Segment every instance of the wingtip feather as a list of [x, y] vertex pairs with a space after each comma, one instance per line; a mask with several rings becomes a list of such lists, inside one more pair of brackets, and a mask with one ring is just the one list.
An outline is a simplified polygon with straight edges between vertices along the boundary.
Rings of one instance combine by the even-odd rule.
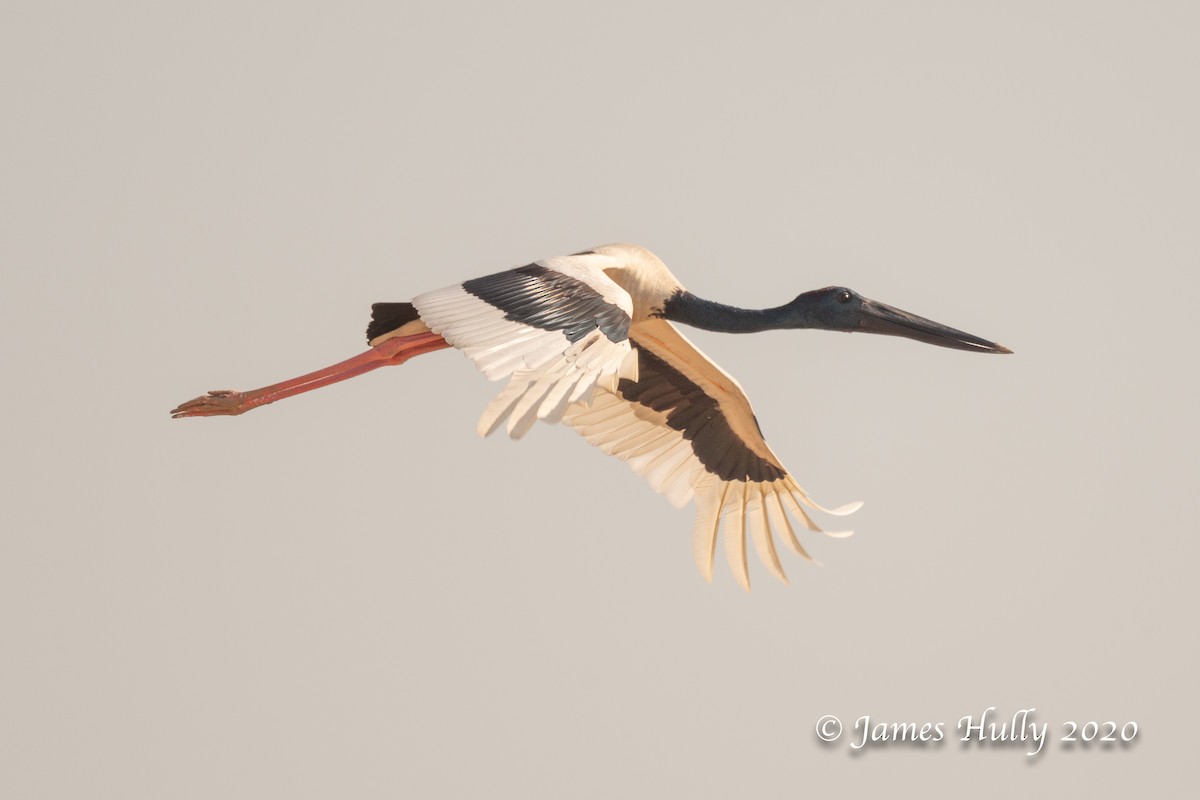
[[849, 530], [847, 531], [822, 531], [827, 537], [838, 539], [842, 539], [850, 537], [854, 535], [854, 530]]
[[722, 515], [724, 545], [730, 569], [735, 579], [745, 591], [750, 592], [750, 581], [746, 548], [745, 522], [746, 484], [743, 484], [740, 491], [735, 490], [737, 494], [725, 506], [726, 510]]
[[831, 509], [820, 509], [827, 513], [836, 516], [846, 516], [855, 512], [864, 505], [864, 501], [856, 501]]
[[728, 489], [727, 483], [718, 496], [713, 490], [697, 493], [697, 509], [693, 532], [693, 555], [698, 569], [708, 583], [712, 584], [715, 560], [716, 544], [721, 518], [721, 511]]

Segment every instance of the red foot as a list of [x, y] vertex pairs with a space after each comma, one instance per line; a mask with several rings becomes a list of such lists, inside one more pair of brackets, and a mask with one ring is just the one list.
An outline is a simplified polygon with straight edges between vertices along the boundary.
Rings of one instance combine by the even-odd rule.
[[256, 406], [245, 401], [249, 399], [245, 393], [228, 390], [214, 390], [205, 395], [183, 403], [170, 412], [173, 418], [225, 415], [239, 415]]

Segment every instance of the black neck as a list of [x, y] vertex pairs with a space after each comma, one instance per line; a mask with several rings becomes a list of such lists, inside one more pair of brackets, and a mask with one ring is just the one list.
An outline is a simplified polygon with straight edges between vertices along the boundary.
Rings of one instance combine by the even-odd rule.
[[788, 306], [757, 310], [739, 308], [702, 299], [682, 289], [673, 295], [663, 304], [661, 318], [707, 330], [732, 333], [749, 333], [795, 327], [795, 316]]

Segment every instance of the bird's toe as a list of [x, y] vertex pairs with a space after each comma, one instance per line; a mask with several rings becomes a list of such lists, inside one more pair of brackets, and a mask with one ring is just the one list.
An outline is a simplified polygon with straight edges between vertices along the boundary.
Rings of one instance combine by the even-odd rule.
[[181, 404], [171, 411], [172, 418], [178, 418], [200, 416], [229, 415], [236, 415], [245, 412], [246, 408], [242, 403], [244, 397], [243, 393], [232, 390], [213, 390], [207, 394]]

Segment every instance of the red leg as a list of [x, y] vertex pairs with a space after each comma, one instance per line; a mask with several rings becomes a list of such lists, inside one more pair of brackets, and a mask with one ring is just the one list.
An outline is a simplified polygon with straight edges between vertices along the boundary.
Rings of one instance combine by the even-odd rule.
[[415, 356], [449, 347], [448, 343], [439, 335], [429, 332], [386, 340], [365, 353], [321, 370], [266, 387], [245, 392], [218, 390], [184, 403], [171, 411], [172, 418], [223, 415], [237, 415], [257, 407], [350, 378], [381, 367], [402, 364]]

